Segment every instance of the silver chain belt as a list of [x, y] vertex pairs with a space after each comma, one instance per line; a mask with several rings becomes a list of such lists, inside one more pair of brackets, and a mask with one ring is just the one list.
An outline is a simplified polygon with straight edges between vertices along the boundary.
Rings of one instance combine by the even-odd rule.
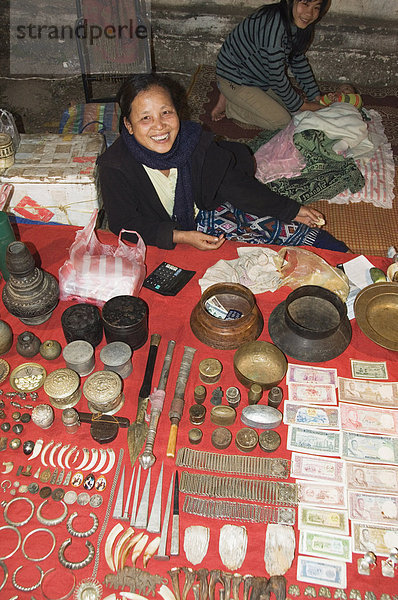
[[274, 523], [279, 524], [294, 525], [295, 521], [295, 509], [290, 507], [274, 507], [257, 505], [208, 499], [186, 496], [184, 501], [183, 512], [194, 515], [210, 518], [243, 521], [247, 521], [255, 523]]
[[216, 498], [229, 498], [243, 500], [247, 500], [264, 503], [284, 505], [290, 506], [298, 504], [298, 486], [294, 483], [284, 483], [272, 481], [267, 481], [251, 479], [242, 479], [234, 477], [226, 477], [203, 474], [190, 473], [183, 470], [180, 481], [180, 492], [188, 494], [194, 494]]
[[290, 475], [290, 461], [282, 458], [272, 458], [258, 457], [246, 455], [226, 455], [222, 454], [196, 450], [184, 447], [178, 450], [176, 461], [176, 465], [180, 467], [224, 473], [253, 476], [270, 477], [281, 479], [287, 479]]

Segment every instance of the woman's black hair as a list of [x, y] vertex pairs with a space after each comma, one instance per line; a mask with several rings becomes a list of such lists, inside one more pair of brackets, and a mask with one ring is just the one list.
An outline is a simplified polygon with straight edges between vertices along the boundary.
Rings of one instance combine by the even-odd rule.
[[146, 91], [153, 87], [159, 87], [163, 89], [169, 94], [178, 114], [180, 112], [181, 104], [181, 92], [177, 83], [165, 76], [162, 76], [155, 73], [133, 75], [130, 79], [123, 83], [118, 92], [116, 98], [121, 110], [121, 121], [125, 118], [129, 118], [132, 103], [137, 95], [142, 91]]
[[[264, 5], [253, 14], [254, 17], [266, 15], [268, 20], [277, 13], [279, 13], [286, 30], [289, 39], [292, 44], [292, 49], [291, 56], [304, 53], [308, 48], [312, 41], [314, 33], [315, 26], [326, 13], [330, 5], [330, 0], [321, 0], [320, 12], [318, 18], [304, 29], [298, 28], [295, 37], [292, 36], [291, 25], [294, 25], [293, 10], [294, 3], [304, 0], [281, 0], [277, 4], [268, 4]], [[306, 0], [312, 2], [316, 0]]]

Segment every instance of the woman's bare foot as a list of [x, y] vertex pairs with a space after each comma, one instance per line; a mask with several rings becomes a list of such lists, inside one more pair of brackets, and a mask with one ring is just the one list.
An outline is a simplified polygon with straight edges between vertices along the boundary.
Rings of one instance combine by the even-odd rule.
[[219, 97], [216, 106], [212, 109], [211, 114], [211, 120], [214, 121], [218, 121], [225, 117], [226, 101], [226, 100], [225, 96], [221, 93], [220, 92]]

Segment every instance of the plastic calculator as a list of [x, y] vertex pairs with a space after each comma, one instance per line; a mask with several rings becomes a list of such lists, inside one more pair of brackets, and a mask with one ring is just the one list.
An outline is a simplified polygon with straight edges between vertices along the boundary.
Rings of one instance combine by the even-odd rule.
[[185, 270], [166, 262], [162, 262], [143, 282], [143, 286], [163, 295], [170, 296], [174, 296], [187, 284], [196, 272], [195, 271]]

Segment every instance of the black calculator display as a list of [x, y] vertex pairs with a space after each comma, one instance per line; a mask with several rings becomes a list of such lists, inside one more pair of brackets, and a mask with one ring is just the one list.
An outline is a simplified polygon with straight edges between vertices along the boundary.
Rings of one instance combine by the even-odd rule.
[[163, 295], [170, 296], [174, 296], [188, 283], [195, 273], [195, 271], [185, 270], [163, 261], [144, 281], [143, 286]]

